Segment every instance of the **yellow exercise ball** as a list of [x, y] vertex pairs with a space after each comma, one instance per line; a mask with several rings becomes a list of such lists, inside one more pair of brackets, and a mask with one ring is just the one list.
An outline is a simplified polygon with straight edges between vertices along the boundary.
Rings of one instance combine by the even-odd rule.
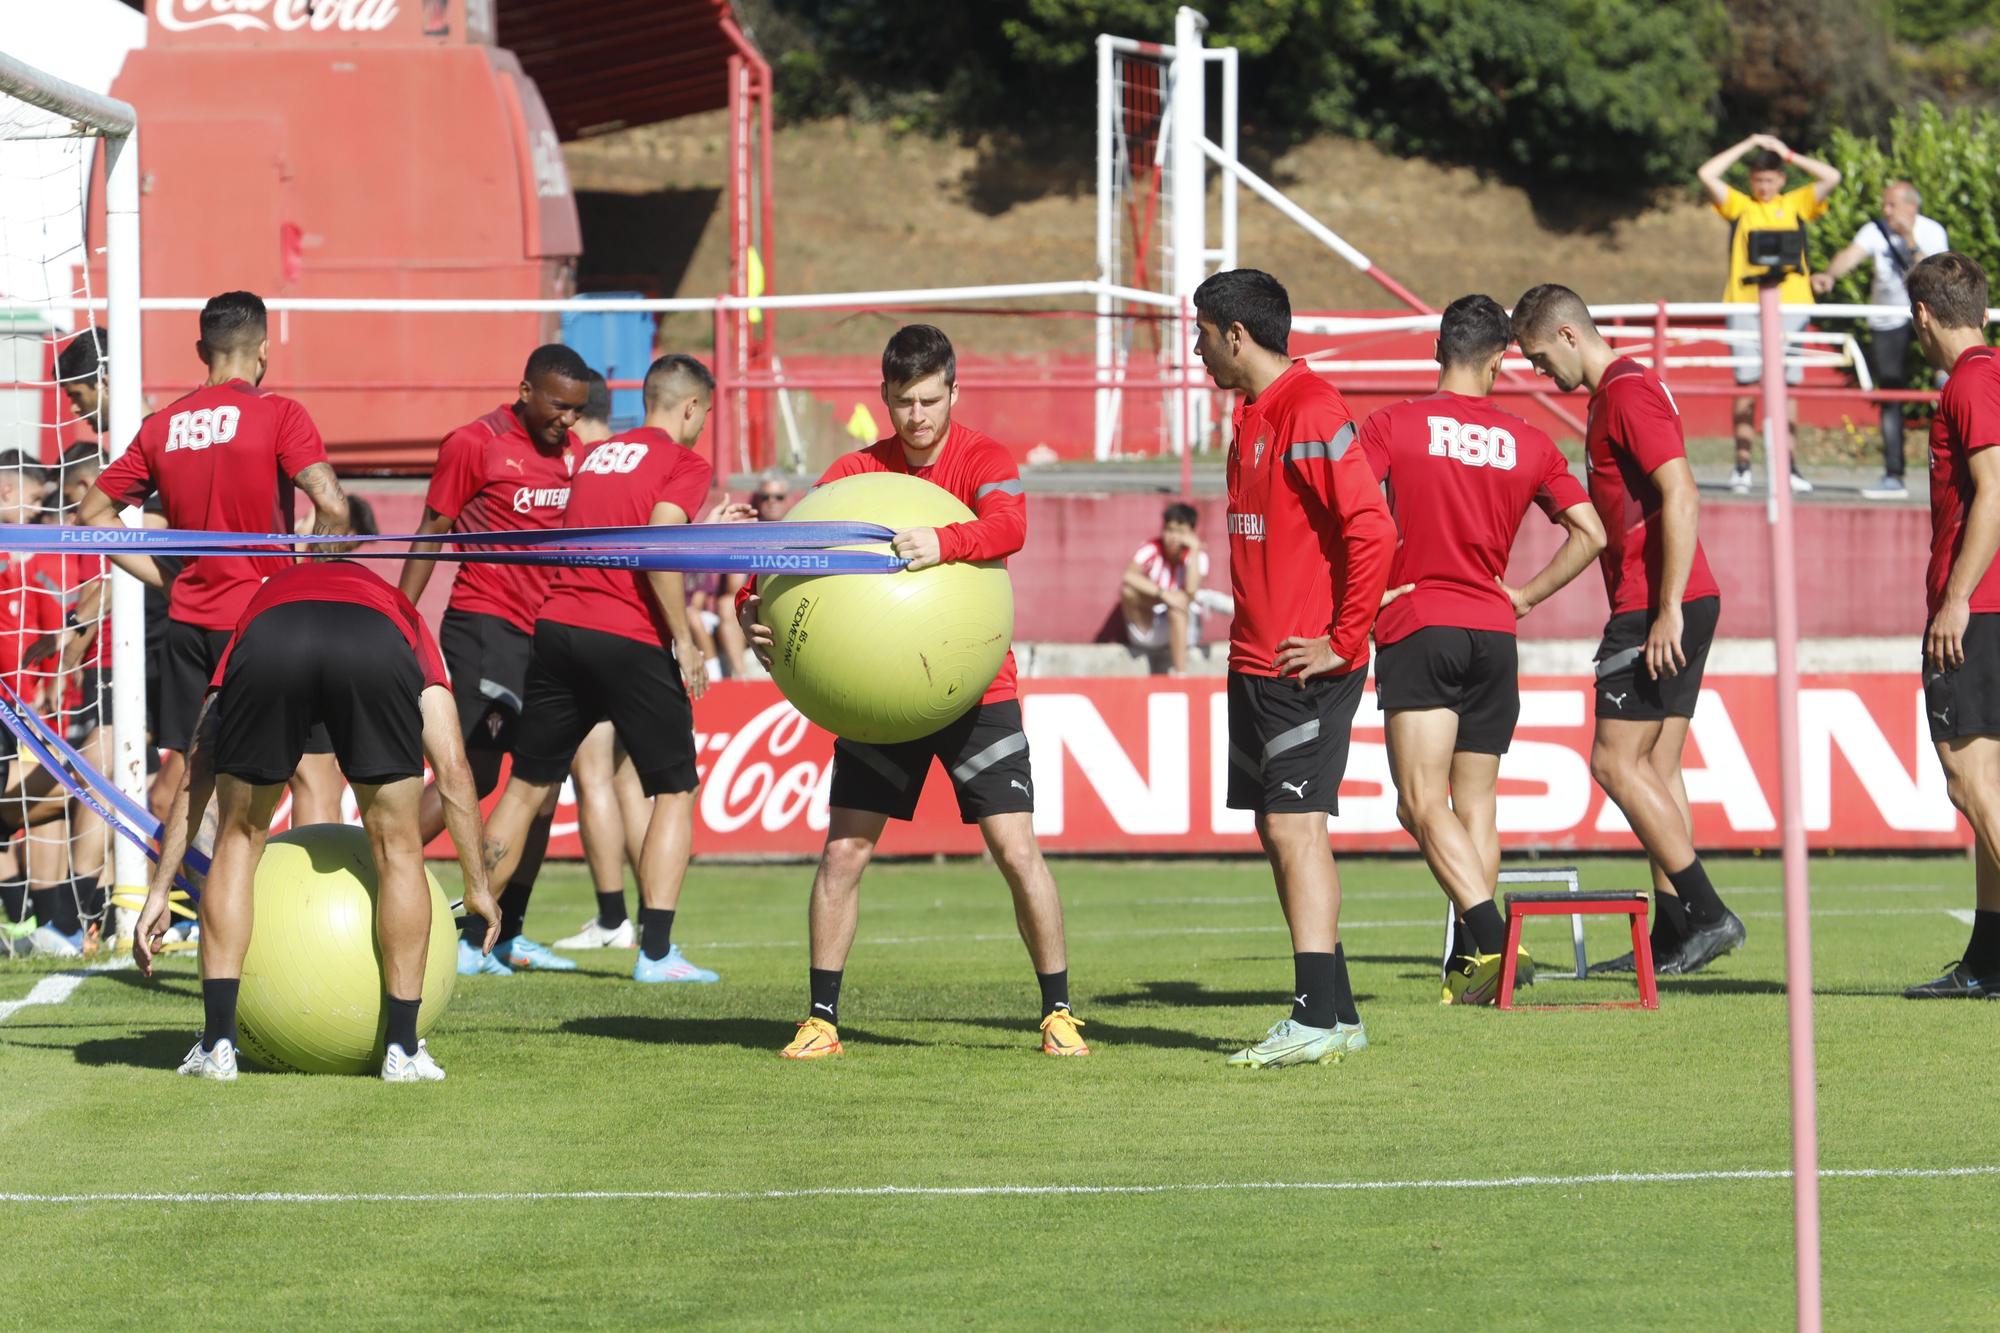
[[[912, 740], [937, 732], [973, 707], [997, 674], [1011, 645], [1014, 615], [1011, 582], [1003, 564], [952, 562], [916, 572], [773, 577], [760, 582], [760, 618], [774, 633], [772, 677], [786, 698], [806, 717], [837, 736], [864, 743], [886, 744]], [[785, 521], [862, 521], [898, 530], [966, 522], [976, 516], [951, 494], [927, 481], [897, 472], [856, 474], [818, 487], [792, 508]], [[888, 551], [887, 543], [850, 548]]]
[[[271, 836], [255, 877], [253, 934], [244, 963], [238, 1006], [239, 1050], [268, 1070], [311, 1073], [372, 1073], [379, 1068], [385, 1046], [382, 963], [376, 928], [377, 877], [368, 835], [361, 827], [319, 823]], [[417, 1029], [420, 1038], [434, 1026], [450, 1002], [456, 977], [456, 930], [451, 909], [435, 877], [425, 870], [433, 910]]]

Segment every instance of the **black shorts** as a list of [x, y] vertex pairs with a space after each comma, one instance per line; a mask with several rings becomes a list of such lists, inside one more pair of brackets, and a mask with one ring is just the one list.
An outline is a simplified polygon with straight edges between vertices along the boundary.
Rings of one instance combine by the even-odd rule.
[[1513, 633], [1430, 625], [1377, 650], [1375, 668], [1378, 703], [1383, 711], [1447, 708], [1459, 716], [1455, 751], [1504, 756], [1509, 748], [1520, 710], [1517, 642]]
[[1650, 611], [1634, 611], [1614, 615], [1608, 620], [1596, 657], [1596, 712], [1597, 718], [1647, 722], [1693, 716], [1701, 688], [1706, 662], [1719, 618], [1719, 598], [1712, 596], [1683, 602], [1682, 648], [1687, 663], [1675, 674], [1653, 679], [1646, 669], [1644, 646], [1653, 618]]
[[1226, 803], [1229, 808], [1253, 810], [1261, 814], [1316, 812], [1337, 814], [1337, 795], [1347, 762], [1352, 722], [1363, 691], [1365, 671], [1358, 670], [1334, 677], [1317, 677], [1302, 686], [1295, 678], [1258, 676], [1231, 671], [1227, 683], [1229, 768]]
[[561, 783], [584, 737], [600, 722], [608, 718], [633, 761], [646, 796], [692, 791], [698, 784], [691, 703], [674, 656], [662, 645], [544, 620], [537, 625], [522, 711], [514, 733], [514, 771], [529, 783]]
[[993, 815], [1033, 811], [1033, 783], [1029, 750], [1018, 699], [979, 705], [943, 729], [917, 740], [887, 745], [872, 745], [836, 739], [830, 795], [830, 806], [871, 812], [906, 821], [913, 817], [933, 759], [941, 761], [952, 783], [962, 821], [969, 824]]
[[[234, 632], [204, 628], [169, 618], [165, 628], [160, 690], [160, 709], [153, 728], [156, 748], [186, 753], [194, 727], [215, 672]], [[307, 738], [304, 753], [324, 754], [333, 750], [326, 726], [314, 725]]]
[[216, 704], [215, 770], [256, 785], [282, 783], [292, 776], [315, 728], [322, 728], [346, 778], [355, 784], [376, 784], [423, 776], [421, 697], [425, 682], [414, 651], [394, 622], [376, 610], [348, 603], [298, 602], [275, 605], [252, 620], [233, 649]]
[[1963, 637], [1964, 663], [1941, 673], [1924, 663], [1922, 677], [1931, 739], [1937, 744], [1968, 737], [2000, 737], [2000, 613], [1971, 614]]
[[467, 743], [512, 752], [517, 723], [523, 714], [534, 637], [501, 617], [447, 608], [440, 621], [438, 643], [451, 680], [463, 738]]

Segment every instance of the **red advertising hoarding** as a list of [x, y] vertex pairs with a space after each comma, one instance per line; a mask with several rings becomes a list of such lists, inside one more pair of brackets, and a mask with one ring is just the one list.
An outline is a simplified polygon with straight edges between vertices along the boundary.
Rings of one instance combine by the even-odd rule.
[[[1226, 705], [1222, 679], [1024, 679], [1023, 710], [1034, 762], [1038, 834], [1050, 852], [1081, 854], [1239, 853], [1256, 850], [1248, 813], [1226, 809]], [[1808, 675], [1801, 694], [1805, 818], [1811, 847], [1850, 850], [1962, 847], [1970, 833], [1947, 802], [1944, 779], [1925, 732], [1920, 682], [1914, 673]], [[825, 831], [832, 738], [798, 716], [768, 682], [730, 683], [712, 688], [696, 706], [702, 786], [694, 838], [698, 855], [815, 855]], [[1521, 726], [1502, 766], [1498, 817], [1504, 846], [1514, 850], [1623, 851], [1637, 848], [1625, 821], [1590, 779], [1591, 681], [1567, 676], [1523, 679]], [[1702, 848], [1773, 849], [1779, 844], [1775, 720], [1771, 676], [1737, 675], [1709, 679], [1690, 733], [1685, 778]], [[1347, 851], [1408, 851], [1414, 845], [1397, 824], [1379, 714], [1370, 690], [1357, 717], [1340, 816], [1331, 824], [1335, 847]], [[976, 831], [960, 824], [945, 775], [934, 770], [915, 823], [892, 825], [881, 849], [888, 854], [972, 853], [980, 849]], [[558, 813], [552, 855], [579, 856], [573, 804]]]

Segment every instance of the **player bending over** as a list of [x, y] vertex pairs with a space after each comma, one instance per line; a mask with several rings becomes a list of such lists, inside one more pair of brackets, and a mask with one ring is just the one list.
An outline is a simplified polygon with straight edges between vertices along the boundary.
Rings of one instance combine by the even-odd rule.
[[[1061, 901], [1033, 830], [1033, 779], [1011, 651], [976, 707], [942, 730], [914, 741], [880, 746], [835, 740], [828, 833], [809, 897], [809, 1015], [781, 1054], [799, 1060], [841, 1053], [837, 1028], [842, 972], [856, 931], [860, 880], [889, 819], [913, 819], [933, 757], [942, 762], [951, 780], [963, 822], [976, 823], [1013, 896], [1017, 922], [1041, 987], [1043, 1051], [1056, 1056], [1089, 1055], [1070, 1005]], [[900, 328], [884, 349], [882, 394], [895, 435], [837, 459], [818, 484], [868, 472], [900, 472], [935, 483], [969, 507], [976, 517], [969, 522], [897, 532], [891, 544], [913, 572], [951, 561], [1002, 561], [1025, 545], [1026, 507], [1014, 461], [1002, 446], [951, 416], [957, 399], [954, 349], [944, 333], [931, 325]], [[758, 659], [768, 667], [775, 636], [757, 620], [754, 586], [746, 586], [738, 601], [740, 622]]]
[[1368, 1044], [1350, 984], [1338, 930], [1340, 883], [1327, 836], [1347, 758], [1351, 726], [1367, 673], [1368, 635], [1384, 597], [1394, 545], [1394, 524], [1356, 439], [1351, 413], [1336, 390], [1287, 352], [1291, 319], [1287, 290], [1270, 274], [1243, 268], [1211, 275], [1196, 291], [1197, 353], [1217, 386], [1241, 393], [1227, 465], [1227, 520], [1234, 601], [1228, 680], [1229, 808], [1252, 810], [1292, 938], [1295, 976], [1291, 1011], [1262, 1040], [1230, 1057], [1231, 1065], [1254, 1068], [1332, 1062]]
[[[1610, 541], [1600, 561], [1611, 612], [1595, 659], [1596, 717], [1591, 764], [1593, 776], [1623, 813], [1651, 860], [1656, 895], [1650, 947], [1660, 975], [1692, 973], [1743, 944], [1745, 927], [1718, 896], [1693, 846], [1691, 817], [1682, 776], [1682, 756], [1719, 614], [1719, 591], [1697, 538], [1699, 497], [1686, 457], [1678, 407], [1652, 369], [1614, 351], [1598, 334], [1582, 298], [1565, 287], [1546, 283], [1523, 294], [1513, 311], [1512, 330], [1525, 355], [1564, 392], [1589, 387], [1586, 462], [1590, 495]], [[1635, 964], [1630, 954], [1592, 968], [1593, 972], [1631, 972]]]
[[[1493, 900], [1501, 856], [1496, 821], [1496, 781], [1520, 714], [1515, 622], [1586, 569], [1606, 546], [1603, 524], [1548, 435], [1495, 405], [1489, 396], [1511, 337], [1506, 311], [1490, 297], [1472, 294], [1453, 302], [1443, 313], [1435, 353], [1442, 369], [1435, 394], [1383, 408], [1364, 421], [1358, 437], [1374, 475], [1386, 485], [1399, 536], [1389, 592], [1376, 624], [1376, 681], [1400, 817], [1459, 916], [1458, 944], [1446, 975], [1445, 1003], [1491, 1003], [1502, 972], [1505, 926]], [[1566, 529], [1567, 540], [1541, 571], [1520, 590], [1506, 586], [1503, 576], [1517, 530], [1532, 505]]]
[[485, 923], [484, 944], [490, 948], [500, 921], [480, 857], [480, 816], [441, 655], [412, 603], [355, 561], [315, 559], [270, 577], [247, 605], [211, 683], [183, 784], [163, 829], [165, 841], [134, 936], [135, 959], [146, 976], [171, 919], [168, 896], [189, 841], [198, 831], [212, 792], [219, 808], [215, 848], [199, 903], [204, 1029], [178, 1073], [223, 1081], [236, 1079], [236, 1009], [243, 964], [252, 936], [255, 876], [277, 802], [314, 726], [323, 726], [357, 800], [378, 872], [377, 926], [382, 956], [387, 1033], [382, 1078], [389, 1082], [434, 1081], [445, 1077], [416, 1033], [432, 910], [418, 815], [426, 759], [435, 774], [461, 868], [466, 909]]
[[[530, 353], [515, 400], [452, 432], [440, 445], [419, 532], [545, 530], [562, 526], [578, 447], [572, 428], [588, 404], [591, 371], [573, 349], [548, 343]], [[467, 561], [458, 564], [439, 632], [475, 781], [482, 798], [498, 785], [501, 756], [513, 753], [523, 713], [532, 637], [551, 573], [547, 567]], [[576, 964], [522, 934], [526, 911], [547, 845], [554, 798], [534, 821], [518, 864], [501, 891], [501, 943], [490, 952], [481, 952], [479, 927], [469, 923], [458, 950], [459, 974], [509, 975], [515, 969], [572, 970]], [[434, 567], [430, 560], [407, 561], [398, 587], [413, 603], [420, 602]], [[424, 799], [422, 828], [433, 839], [445, 824], [435, 795]], [[436, 544], [413, 544], [414, 550], [436, 550]]]
[[[715, 982], [718, 974], [689, 963], [670, 936], [691, 849], [697, 775], [692, 706], [707, 686], [705, 664], [689, 633], [682, 573], [580, 566], [554, 569], [535, 630], [512, 772], [488, 827], [488, 864], [497, 879], [515, 875], [530, 828], [556, 791], [586, 735], [607, 718], [630, 754], [651, 805], [640, 861], [640, 947], [632, 978], [640, 982]], [[568, 524], [581, 527], [688, 524], [708, 494], [712, 468], [693, 448], [710, 409], [715, 380], [693, 357], [675, 354], [656, 359], [644, 379], [645, 423], [594, 446], [578, 466], [567, 509]], [[748, 508], [738, 505], [729, 518], [748, 518]]]
[[1928, 623], [1923, 650], [1923, 677], [1930, 732], [1947, 779], [1949, 798], [1971, 825], [1976, 842], [1975, 899], [1971, 936], [1961, 958], [1935, 980], [1907, 988], [1906, 998], [2000, 998], [2000, 571], [1993, 562], [2000, 543], [2000, 444], [2000, 353], [1983, 342], [1989, 281], [1978, 263], [1949, 251], [1922, 260], [1907, 276], [1916, 341], [1933, 367], [1950, 373], [1930, 426], [1933, 549], [1926, 576]]

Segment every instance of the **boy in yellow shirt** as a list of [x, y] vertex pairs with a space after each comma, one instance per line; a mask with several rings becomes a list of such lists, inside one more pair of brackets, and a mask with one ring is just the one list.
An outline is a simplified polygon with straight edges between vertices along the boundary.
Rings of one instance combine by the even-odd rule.
[[[1747, 304], [1753, 308], [1728, 319], [1730, 330], [1757, 334], [1759, 287], [1747, 256], [1748, 234], [1756, 230], [1799, 230], [1826, 211], [1826, 200], [1842, 178], [1838, 168], [1792, 150], [1772, 135], [1754, 134], [1715, 155], [1697, 171], [1717, 213], [1731, 224], [1729, 275], [1722, 301]], [[1750, 459], [1758, 431], [1755, 397], [1744, 395], [1734, 399], [1735, 461], [1731, 489], [1745, 494], [1751, 486]], [[1810, 305], [1814, 299], [1807, 273], [1787, 274], [1779, 290], [1784, 305]], [[1736, 162], [1754, 151], [1749, 164], [1749, 194], [1727, 184], [1722, 177]], [[1749, 386], [1761, 378], [1761, 365], [1753, 363], [1734, 366], [1736, 383]], [[1762, 357], [1759, 338], [1732, 342], [1731, 355]], [[1811, 184], [1786, 191], [1787, 165], [1795, 165], [1812, 177]], [[1802, 331], [1808, 318], [1801, 314], [1785, 314], [1784, 325], [1788, 335]], [[1793, 466], [1791, 483], [1795, 491], [1811, 491], [1811, 485]], [[1800, 383], [1802, 367], [1787, 368], [1787, 383]], [[1797, 399], [1788, 399], [1788, 419], [1796, 425]]]

